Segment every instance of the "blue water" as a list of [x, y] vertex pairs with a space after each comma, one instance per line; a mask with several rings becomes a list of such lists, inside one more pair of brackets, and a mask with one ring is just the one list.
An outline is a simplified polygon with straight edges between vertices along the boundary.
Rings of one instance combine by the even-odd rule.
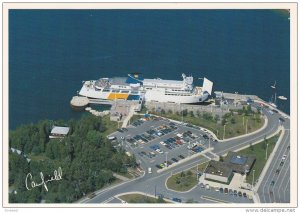
[[[25, 123], [31, 123], [41, 119], [62, 119], [79, 118], [82, 113], [72, 111], [69, 105], [70, 100], [81, 87], [83, 80], [97, 79], [101, 77], [126, 76], [130, 72], [142, 72], [146, 78], [158, 77], [168, 79], [181, 79], [181, 73], [192, 74], [195, 79], [199, 77], [206, 77], [214, 82], [214, 89], [226, 92], [238, 92], [242, 94], [255, 94], [266, 100], [270, 99], [272, 92], [270, 85], [277, 81], [278, 95], [283, 95], [289, 99], [290, 78], [289, 51], [290, 25], [287, 15], [270, 10], [142, 10], [138, 11], [130, 10], [9, 10], [9, 128], [14, 129], [19, 125]], [[289, 101], [278, 104], [279, 108], [289, 113]], [[200, 80], [196, 80], [196, 84], [201, 84]]]

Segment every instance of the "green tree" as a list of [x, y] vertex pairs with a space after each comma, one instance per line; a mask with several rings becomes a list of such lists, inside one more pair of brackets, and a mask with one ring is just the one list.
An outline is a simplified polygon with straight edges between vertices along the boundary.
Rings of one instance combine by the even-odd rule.
[[194, 113], [191, 109], [191, 111], [189, 111], [190, 117], [194, 117]]
[[186, 109], [185, 109], [183, 111], [182, 109], [182, 114], [185, 118], [188, 114], [188, 110]]

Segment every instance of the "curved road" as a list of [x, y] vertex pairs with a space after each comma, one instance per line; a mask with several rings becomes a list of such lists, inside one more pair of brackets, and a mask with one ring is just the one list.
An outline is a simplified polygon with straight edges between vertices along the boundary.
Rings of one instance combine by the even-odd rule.
[[[88, 203], [105, 203], [107, 202], [119, 194], [129, 192], [142, 192], [151, 195], [163, 194], [166, 197], [171, 199], [174, 197], [180, 198], [184, 201], [191, 199], [200, 203], [209, 203], [214, 202], [202, 196], [213, 197], [221, 201], [235, 203], [245, 203], [254, 202], [247, 199], [225, 195], [214, 191], [202, 189], [197, 186], [189, 192], [183, 193], [168, 190], [165, 185], [166, 178], [173, 174], [185, 170], [203, 162], [208, 161], [208, 159], [202, 158], [195, 158], [168, 169], [159, 173], [155, 171], [151, 174], [146, 174], [141, 177], [121, 184], [101, 191], [92, 199], [85, 199], [81, 202]], [[218, 155], [226, 154], [229, 151], [233, 151], [237, 150], [264, 139], [264, 137], [271, 135], [277, 131], [280, 124], [279, 119], [280, 115], [276, 113], [272, 115], [265, 109], [263, 109], [263, 113], [268, 117], [268, 124], [266, 128], [256, 133], [240, 138], [233, 139], [229, 141], [217, 143], [212, 143], [213, 150], [212, 152]], [[278, 177], [279, 181], [274, 185], [274, 195], [276, 194], [275, 198], [270, 197], [268, 193], [265, 192], [270, 190], [263, 182], [258, 191], [260, 195], [261, 191], [261, 187], [263, 187], [262, 193], [269, 196], [264, 196], [261, 202], [269, 202], [273, 199], [277, 199], [281, 201], [287, 200], [287, 196], [289, 198], [285, 193], [281, 194], [279, 192], [275, 187], [275, 186], [280, 185], [280, 189], [289, 187], [289, 182], [283, 181], [288, 172], [289, 164], [289, 157], [287, 157], [285, 170], [284, 168]], [[141, 165], [143, 168], [147, 168], [147, 163], [142, 160]], [[287, 119], [284, 123], [285, 127], [289, 127], [289, 122]], [[289, 134], [286, 133], [284, 140], [289, 141]], [[271, 179], [270, 175], [266, 174], [267, 182]], [[277, 149], [280, 150], [284, 150], [287, 148], [285, 147]], [[255, 102], [253, 106], [257, 105]]]

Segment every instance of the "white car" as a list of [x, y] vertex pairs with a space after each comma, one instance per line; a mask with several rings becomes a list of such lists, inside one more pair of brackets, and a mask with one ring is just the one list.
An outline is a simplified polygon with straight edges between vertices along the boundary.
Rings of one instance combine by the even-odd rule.
[[282, 160], [284, 161], [286, 159], [287, 155], [283, 155]]
[[159, 149], [156, 149], [156, 153], [157, 152], [161, 154], [163, 154], [163, 151]]
[[166, 142], [165, 144], [162, 140], [160, 143], [162, 145], [166, 145]]

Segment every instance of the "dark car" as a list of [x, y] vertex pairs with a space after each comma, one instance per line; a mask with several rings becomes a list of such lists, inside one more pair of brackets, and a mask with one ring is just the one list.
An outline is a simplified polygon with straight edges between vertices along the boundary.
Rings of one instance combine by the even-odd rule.
[[228, 194], [228, 188], [225, 188], [224, 191], [225, 194]]
[[238, 193], [239, 197], [242, 197], [242, 192], [239, 191]]
[[274, 179], [273, 182], [272, 180], [270, 185], [273, 186], [275, 183]]
[[175, 158], [170, 159], [175, 162], [177, 162], [179, 161]]
[[284, 162], [285, 161], [281, 161], [280, 166], [283, 166]]
[[177, 198], [176, 198], [171, 199], [176, 202], [182, 203], [181, 202], [183, 201], [181, 199]]
[[280, 173], [280, 169], [277, 169], [275, 173], [278, 175]]
[[208, 137], [205, 133], [203, 136], [204, 139], [208, 139]]
[[237, 194], [237, 190], [234, 190], [234, 196], [237, 196], [238, 192]]
[[243, 196], [245, 198], [247, 198], [247, 195], [244, 191]]
[[118, 128], [117, 131], [122, 132], [124, 132], [122, 129]]
[[155, 166], [159, 169], [161, 169], [161, 166], [157, 164]]
[[224, 189], [222, 188], [219, 189], [220, 193], [223, 193]]
[[186, 158], [182, 155], [177, 156], [182, 159], [184, 159]]
[[129, 130], [125, 128], [121, 128], [121, 130], [126, 131], [127, 131]]

